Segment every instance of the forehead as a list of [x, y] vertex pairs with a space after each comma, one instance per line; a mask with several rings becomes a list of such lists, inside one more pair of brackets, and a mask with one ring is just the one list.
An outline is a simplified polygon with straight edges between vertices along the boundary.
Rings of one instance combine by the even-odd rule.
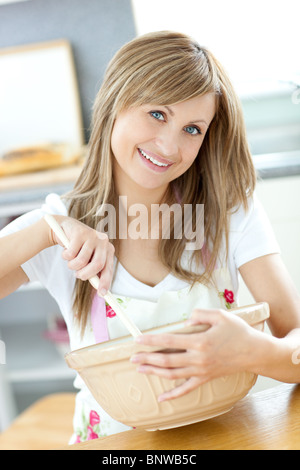
[[133, 114], [145, 110], [159, 110], [161, 109], [166, 110], [171, 117], [178, 118], [188, 121], [192, 121], [194, 122], [204, 120], [209, 124], [215, 115], [216, 109], [216, 97], [214, 93], [208, 93], [203, 95], [194, 97], [185, 101], [182, 101], [178, 103], [172, 104], [160, 102], [147, 102], [142, 104], [134, 105], [124, 109], [118, 113], [118, 117], [128, 117]]
[[185, 116], [189, 118], [193, 121], [204, 119], [204, 117], [209, 121], [213, 120], [216, 110], [216, 97], [214, 93], [209, 93], [204, 95], [198, 96], [182, 102], [166, 106], [174, 116], [179, 115]]

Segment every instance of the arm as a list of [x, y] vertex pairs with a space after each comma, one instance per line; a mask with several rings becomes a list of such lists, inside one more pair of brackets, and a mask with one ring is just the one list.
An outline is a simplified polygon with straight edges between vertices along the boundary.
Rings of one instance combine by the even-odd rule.
[[[69, 269], [76, 272], [76, 277], [84, 281], [100, 273], [100, 277], [99, 294], [104, 288], [105, 292], [109, 289], [112, 280], [114, 260], [114, 247], [109, 241], [107, 235], [100, 233], [76, 220], [69, 217], [56, 215], [55, 218], [61, 225], [67, 236], [70, 241], [70, 247], [62, 252], [62, 257], [68, 264]], [[40, 219], [38, 222], [10, 235], [0, 238], [0, 298], [3, 298], [16, 290], [21, 285], [29, 281], [21, 267], [23, 264], [45, 249], [61, 243], [56, 237], [44, 219]]]
[[25, 284], [26, 284], [30, 281], [29, 280], [27, 276], [21, 267], [17, 268], [13, 271], [0, 280], [0, 299], [2, 299], [8, 296], [14, 292], [20, 287]]
[[45, 221], [42, 219], [34, 224], [29, 226], [24, 229], [7, 236], [0, 238], [0, 257], [1, 261], [0, 270], [0, 280], [12, 271], [27, 261], [46, 248], [52, 246], [54, 243], [50, 235], [50, 231]]
[[208, 324], [212, 327], [207, 332], [193, 335], [144, 335], [137, 339], [138, 343], [185, 350], [185, 353], [173, 354], [141, 353], [133, 357], [132, 362], [140, 364], [138, 371], [146, 373], [152, 373], [172, 379], [186, 378], [182, 385], [162, 395], [159, 400], [171, 399], [185, 394], [201, 384], [218, 377], [235, 373], [242, 370], [246, 370], [284, 382], [300, 383], [300, 366], [292, 360], [293, 355], [300, 346], [300, 298], [289, 276], [279, 255], [268, 255], [247, 263], [240, 268], [240, 272], [256, 302], [265, 301], [269, 303], [271, 312], [269, 323], [273, 336], [263, 333], [252, 328], [243, 321], [227, 312], [220, 310], [194, 310], [188, 324]]
[[3, 298], [15, 291], [18, 287], [30, 281], [20, 266], [44, 249], [53, 245], [53, 241], [49, 234], [49, 230], [45, 221], [42, 219], [31, 226], [7, 236], [0, 238], [0, 298]]
[[265, 335], [257, 341], [255, 354], [253, 354], [253, 371], [261, 375], [267, 376], [283, 382], [300, 383], [300, 367], [292, 361], [293, 354], [300, 348], [300, 297], [280, 256], [281, 255], [268, 255], [249, 262], [240, 268], [240, 273], [253, 296], [258, 303], [264, 299], [269, 303], [271, 315], [268, 323], [270, 330], [274, 336]]

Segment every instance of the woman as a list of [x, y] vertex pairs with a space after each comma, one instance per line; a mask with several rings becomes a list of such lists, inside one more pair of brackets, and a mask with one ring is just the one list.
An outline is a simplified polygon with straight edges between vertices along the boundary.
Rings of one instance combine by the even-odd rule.
[[[183, 34], [170, 32], [158, 32], [139, 37], [122, 47], [109, 64], [95, 103], [92, 132], [86, 162], [73, 191], [62, 199], [50, 194], [43, 209], [24, 215], [1, 232], [0, 294], [3, 298], [25, 282], [39, 280], [57, 300], [68, 327], [72, 349], [126, 335], [126, 331], [102, 297], [109, 288], [114, 293], [141, 330], [185, 319], [191, 324], [208, 324], [212, 327], [205, 333], [187, 337], [169, 334], [159, 335], [144, 335], [137, 339], [139, 343], [184, 350], [179, 354], [141, 353], [131, 358], [141, 373], [155, 374], [174, 379], [185, 379], [184, 383], [160, 396], [159, 401], [177, 398], [212, 378], [247, 370], [282, 381], [299, 383], [300, 369], [292, 362], [292, 355], [300, 344], [300, 309], [299, 296], [280, 258], [279, 249], [265, 214], [254, 194], [256, 176], [248, 146], [240, 103], [224, 70], [211, 53]], [[204, 204], [204, 244], [202, 249], [187, 250], [187, 236], [175, 237], [175, 219], [171, 224], [170, 237], [163, 237], [162, 228], [158, 229], [159, 237], [151, 237], [153, 207], [175, 205], [193, 207], [191, 222], [194, 234], [198, 231], [196, 208]], [[71, 443], [129, 429], [108, 416], [94, 400], [80, 379], [75, 379], [78, 392], [74, 421], [74, 434]], [[268, 301], [271, 311], [269, 325], [274, 337], [256, 331], [230, 313], [230, 308], [236, 304], [238, 291], [238, 273], [240, 273], [256, 301]], [[72, 243], [68, 250], [61, 250], [60, 242], [47, 226], [42, 217], [46, 211], [54, 214]], [[147, 209], [148, 218], [139, 238], [130, 236], [130, 224], [134, 221], [136, 203]], [[116, 210], [115, 237], [110, 237], [96, 229], [103, 226], [104, 209], [111, 206]], [[95, 295], [87, 280], [98, 273], [100, 279], [99, 295]], [[125, 216], [127, 224], [125, 234], [120, 235], [120, 218]]]

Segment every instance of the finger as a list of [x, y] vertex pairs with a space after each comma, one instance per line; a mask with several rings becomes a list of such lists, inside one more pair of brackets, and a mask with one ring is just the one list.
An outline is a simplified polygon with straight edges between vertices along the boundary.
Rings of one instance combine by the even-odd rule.
[[99, 285], [98, 292], [101, 295], [105, 295], [106, 293], [110, 288], [112, 282], [114, 270], [114, 260], [113, 256], [109, 256], [106, 261], [106, 263], [100, 274], [100, 281]]
[[211, 325], [212, 326], [217, 324], [220, 320], [223, 314], [223, 310], [211, 309], [194, 309], [190, 317], [185, 323], [187, 326], [191, 326], [203, 324]]
[[160, 353], [145, 353], [141, 352], [131, 357], [131, 362], [135, 364], [158, 366], [158, 367], [167, 369], [168, 368], [176, 368], [185, 367], [189, 364], [194, 363], [194, 358], [192, 353], [183, 352], [175, 353], [162, 352]]
[[92, 258], [94, 253], [94, 249], [93, 246], [88, 243], [84, 243], [80, 250], [75, 258], [69, 261], [68, 265], [69, 269], [74, 270], [79, 272], [89, 264]]
[[82, 247], [82, 242], [77, 238], [75, 238], [70, 241], [69, 247], [64, 250], [62, 254], [63, 259], [67, 260], [65, 261], [70, 261], [76, 258]]
[[102, 251], [98, 249], [98, 250], [93, 252], [91, 257], [90, 257], [82, 268], [78, 269], [77, 273], [77, 277], [81, 279], [82, 280], [87, 280], [101, 272], [104, 268], [107, 261], [107, 255], [105, 251]]
[[156, 376], [171, 380], [186, 379], [190, 378], [190, 377], [195, 375], [195, 367], [184, 367], [173, 369], [167, 369], [158, 367], [151, 365], [143, 365], [138, 366], [137, 371], [144, 374], [151, 375], [156, 375]]
[[77, 272], [77, 277], [84, 281], [88, 280], [95, 276], [98, 276], [100, 280], [98, 289], [98, 293], [102, 296], [106, 294], [110, 287], [112, 282], [114, 267], [114, 258], [113, 256], [114, 250], [112, 246], [108, 246], [108, 248], [104, 250], [99, 247], [97, 249], [94, 253], [88, 264], [83, 268]]
[[175, 334], [169, 333], [171, 334], [154, 334], [156, 335], [146, 334], [138, 337], [134, 340], [139, 344], [150, 346], [156, 346], [162, 349], [176, 349], [185, 350], [189, 349], [191, 345], [191, 341], [195, 339], [196, 336], [199, 336], [203, 333], [187, 334]]
[[161, 402], [178, 398], [187, 394], [199, 387], [201, 385], [208, 381], [208, 379], [202, 379], [198, 377], [190, 377], [189, 379], [184, 382], [184, 383], [173, 389], [162, 394], [158, 397], [158, 401]]

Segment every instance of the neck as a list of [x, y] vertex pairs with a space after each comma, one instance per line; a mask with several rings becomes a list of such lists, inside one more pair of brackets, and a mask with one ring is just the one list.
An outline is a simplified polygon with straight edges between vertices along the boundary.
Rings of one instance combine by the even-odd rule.
[[[115, 178], [114, 182], [115, 186], [115, 194], [116, 198], [114, 206], [118, 215], [117, 218], [118, 222], [122, 219], [122, 226], [126, 227], [123, 235], [126, 239], [127, 234], [128, 236], [127, 230], [130, 225], [135, 223], [138, 218], [141, 223], [140, 230], [147, 239], [146, 233], [150, 234], [151, 230], [156, 219], [152, 220], [150, 216], [154, 214], [154, 205], [159, 205], [170, 202], [172, 197], [172, 189], [170, 184], [166, 185], [167, 186], [151, 189], [142, 187], [130, 179], [130, 181], [126, 178], [122, 178], [122, 182]], [[120, 233], [118, 226], [117, 233]], [[147, 223], [144, 223], [146, 217]]]
[[121, 204], [119, 199], [126, 200], [126, 206], [128, 211], [134, 204], [139, 204], [144, 206], [150, 213], [152, 204], [161, 204], [167, 201], [170, 196], [170, 184], [164, 186], [152, 189], [146, 188], [139, 185], [132, 180], [128, 178], [126, 176], [121, 179], [115, 177], [114, 180], [115, 188], [115, 192], [117, 199], [115, 202], [117, 208]]

